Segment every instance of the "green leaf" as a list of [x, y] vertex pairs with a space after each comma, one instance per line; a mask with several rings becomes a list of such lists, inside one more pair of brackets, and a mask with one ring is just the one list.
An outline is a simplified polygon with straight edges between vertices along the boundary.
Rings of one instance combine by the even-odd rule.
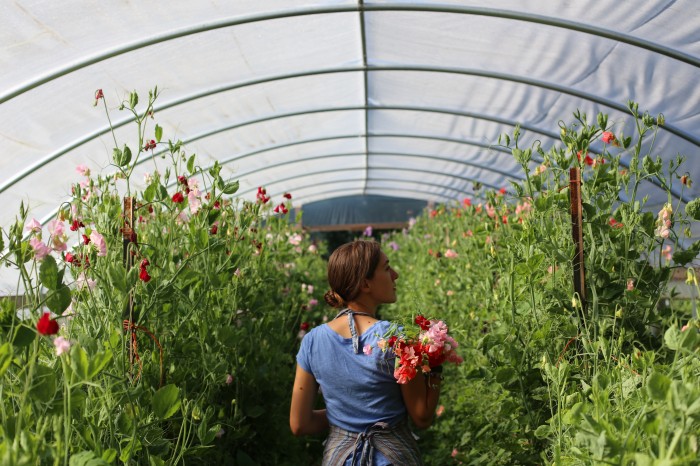
[[71, 300], [71, 289], [64, 285], [60, 285], [57, 290], [50, 293], [47, 298], [46, 303], [47, 307], [55, 314], [60, 315], [67, 309], [70, 304]]
[[238, 181], [226, 183], [222, 190], [225, 194], [230, 195], [231, 195], [237, 192], [239, 188], [239, 181], [237, 180]]
[[163, 130], [162, 127], [157, 124], [156, 123], [155, 130], [155, 137], [157, 142], [159, 143], [161, 142]]
[[87, 354], [83, 348], [78, 345], [74, 345], [71, 349], [71, 367], [76, 375], [82, 380], [89, 380], [89, 369], [90, 363]]
[[548, 425], [540, 425], [535, 431], [534, 433], [535, 437], [539, 438], [540, 439], [545, 439], [549, 437], [551, 433], [551, 427]]
[[694, 242], [689, 248], [683, 251], [678, 251], [674, 252], [673, 257], [673, 262], [677, 265], [681, 266], [686, 264], [694, 260], [700, 253], [700, 240]]
[[132, 158], [132, 154], [130, 148], [126, 145], [125, 144], [122, 154], [122, 158], [120, 166], [121, 167], [127, 166], [130, 162]]
[[181, 405], [180, 394], [180, 389], [173, 384], [169, 384], [159, 389], [154, 395], [152, 402], [154, 413], [161, 419], [168, 419], [178, 411]]
[[117, 148], [114, 148], [113, 151], [112, 157], [114, 164], [120, 167], [123, 165], [123, 154], [121, 150]]
[[102, 459], [109, 464], [113, 463], [116, 459], [117, 455], [117, 450], [111, 448], [106, 450], [102, 453]]
[[76, 454], [71, 455], [69, 466], [103, 466], [109, 464], [101, 458], [96, 457], [95, 453], [91, 451], [83, 451]]
[[2, 377], [9, 367], [12, 361], [13, 355], [12, 345], [8, 342], [7, 342], [0, 346], [0, 378]]
[[110, 284], [113, 288], [123, 293], [127, 293], [126, 276], [126, 272], [123, 266], [116, 264], [109, 264], [107, 270], [107, 274], [109, 278]]
[[108, 349], [102, 352], [99, 352], [93, 356], [89, 363], [89, 371], [88, 375], [91, 380], [112, 360], [112, 351]]
[[50, 290], [55, 290], [59, 287], [58, 274], [58, 267], [56, 262], [53, 256], [47, 255], [41, 263], [39, 272], [39, 276], [41, 284], [46, 288]]
[[35, 339], [37, 335], [36, 330], [25, 325], [17, 326], [13, 337], [11, 341], [12, 345], [17, 348], [23, 348], [31, 344]]
[[667, 395], [671, 385], [671, 379], [665, 375], [661, 374], [657, 372], [653, 372], [649, 377], [647, 381], [647, 391], [649, 395], [653, 400], [662, 401], [666, 399]]
[[144, 200], [145, 200], [149, 203], [151, 203], [155, 197], [157, 188], [156, 184], [152, 184], [147, 187], [143, 193]]
[[188, 171], [190, 174], [194, 174], [195, 164], [195, 155], [193, 154], [194, 155], [190, 156], [187, 162], [187, 167]]
[[54, 369], [38, 364], [35, 368], [33, 380], [28, 394], [35, 400], [47, 403], [51, 401], [56, 396], [56, 378]]

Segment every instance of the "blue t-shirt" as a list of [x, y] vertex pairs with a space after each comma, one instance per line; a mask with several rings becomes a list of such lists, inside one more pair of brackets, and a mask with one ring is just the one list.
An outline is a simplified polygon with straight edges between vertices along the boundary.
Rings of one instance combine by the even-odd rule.
[[[394, 370], [395, 356], [392, 351], [383, 352], [377, 346], [377, 342], [388, 330], [391, 324], [386, 321], [377, 321], [359, 337], [360, 347], [359, 355], [353, 352], [352, 338], [344, 338], [325, 324], [311, 330], [302, 340], [300, 349], [297, 355], [297, 362], [303, 369], [313, 375], [321, 387], [326, 406], [329, 423], [352, 432], [364, 432], [367, 428], [380, 421], [392, 425], [406, 417], [406, 410], [399, 385], [393, 375]], [[372, 355], [365, 355], [362, 349], [367, 344], [371, 345], [373, 350]]]

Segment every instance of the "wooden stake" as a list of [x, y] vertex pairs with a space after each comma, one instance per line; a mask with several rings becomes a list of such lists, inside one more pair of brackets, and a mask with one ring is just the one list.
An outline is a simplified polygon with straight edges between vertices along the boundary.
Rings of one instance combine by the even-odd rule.
[[[122, 229], [123, 245], [123, 263], [127, 275], [133, 265], [134, 258], [130, 250], [129, 246], [134, 236], [134, 198], [130, 197], [124, 197], [123, 204], [123, 225]], [[129, 333], [128, 337], [129, 345], [129, 358], [132, 368], [134, 363], [134, 350], [132, 340], [135, 336], [135, 330], [133, 329], [134, 321], [134, 299], [133, 294], [130, 290], [128, 298], [128, 305]]]
[[574, 289], [581, 301], [581, 314], [585, 308], [586, 302], [584, 255], [583, 231], [581, 192], [581, 177], [580, 168], [576, 167], [570, 169], [570, 193], [572, 228], [572, 234], [575, 247], [575, 254], [572, 262], [573, 267]]

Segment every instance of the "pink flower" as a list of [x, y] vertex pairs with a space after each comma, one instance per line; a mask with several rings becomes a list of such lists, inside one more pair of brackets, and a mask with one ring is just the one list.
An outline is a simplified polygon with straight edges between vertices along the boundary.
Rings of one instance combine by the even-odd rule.
[[447, 249], [445, 252], [444, 257], [449, 258], [456, 258], [458, 257], [458, 253], [452, 249]]
[[101, 234], [94, 230], [93, 230], [90, 235], [91, 242], [97, 251], [97, 256], [103, 257], [107, 255], [107, 249], [106, 242], [104, 238]]
[[71, 342], [63, 337], [60, 336], [54, 339], [53, 343], [56, 349], [56, 355], [58, 356], [69, 351], [71, 346]]
[[378, 346], [380, 350], [384, 351], [387, 347], [387, 342], [384, 338], [378, 340], [377, 345]]
[[665, 258], [667, 262], [670, 262], [672, 259], [672, 247], [669, 245], [667, 245], [663, 248], [662, 253], [663, 257]]
[[81, 165], [76, 166], [76, 170], [80, 175], [88, 177], [90, 176], [90, 169], [86, 166], [81, 164]]
[[634, 289], [634, 280], [630, 278], [630, 279], [627, 280], [626, 289], [628, 291], [633, 291]]
[[452, 451], [451, 455], [453, 458], [457, 456], [459, 452], [458, 451], [456, 448]]
[[231, 385], [233, 382], [233, 376], [230, 374], [226, 374], [225, 383], [227, 385]]
[[688, 324], [684, 325], [681, 329], [681, 332], [683, 332], [687, 330], [689, 327], [690, 329], [690, 324]]
[[366, 355], [371, 355], [372, 353], [372, 346], [368, 344], [366, 344], [363, 348], [363, 353]]
[[87, 286], [89, 290], [93, 290], [96, 285], [96, 281], [86, 277], [84, 272], [80, 274], [76, 280], [76, 286], [78, 290], [81, 290]]
[[389, 246], [392, 250], [397, 251], [399, 250], [399, 246], [396, 242], [392, 241], [389, 244]]
[[48, 226], [48, 230], [51, 235], [51, 240], [52, 248], [56, 251], [63, 251], [67, 250], [66, 242], [68, 238], [65, 232], [64, 225], [62, 221], [56, 219], [49, 222]]
[[190, 209], [191, 213], [195, 214], [200, 208], [202, 203], [200, 196], [201, 194], [199, 190], [195, 188], [196, 189], [191, 189], [187, 195]]
[[34, 251], [35, 259], [40, 261], [44, 259], [51, 252], [51, 248], [44, 244], [39, 238], [32, 237], [29, 242]]
[[25, 229], [33, 233], [41, 233], [42, 229], [42, 227], [40, 223], [34, 218], [33, 218], [30, 222], [25, 225]]
[[601, 138], [604, 143], [607, 144], [613, 143], [616, 139], [614, 134], [612, 132], [606, 131], [602, 133], [602, 137]]
[[296, 233], [298, 234], [291, 235], [288, 240], [289, 243], [295, 246], [297, 246], [302, 242], [303, 238], [300, 234]]
[[439, 417], [444, 413], [445, 409], [444, 405], [439, 405], [435, 413], [437, 417]]
[[318, 300], [314, 298], [311, 298], [308, 303], [308, 307], [311, 308], [316, 307], [314, 306], [318, 305]]
[[368, 237], [372, 236], [373, 232], [373, 230], [372, 226], [367, 226], [364, 231], [363, 234], [364, 236]]

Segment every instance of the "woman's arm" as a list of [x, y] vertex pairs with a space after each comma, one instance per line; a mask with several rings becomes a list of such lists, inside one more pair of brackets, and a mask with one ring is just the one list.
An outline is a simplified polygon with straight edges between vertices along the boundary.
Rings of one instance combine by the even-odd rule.
[[319, 410], [313, 410], [319, 386], [313, 375], [304, 370], [303, 368], [297, 365], [296, 373], [291, 403], [290, 418], [290, 425], [292, 432], [295, 436], [323, 433], [329, 426], [325, 409]]
[[439, 397], [442, 380], [441, 374], [433, 373], [426, 377], [418, 373], [416, 377], [401, 386], [404, 403], [411, 418], [418, 429], [426, 429], [432, 424]]

